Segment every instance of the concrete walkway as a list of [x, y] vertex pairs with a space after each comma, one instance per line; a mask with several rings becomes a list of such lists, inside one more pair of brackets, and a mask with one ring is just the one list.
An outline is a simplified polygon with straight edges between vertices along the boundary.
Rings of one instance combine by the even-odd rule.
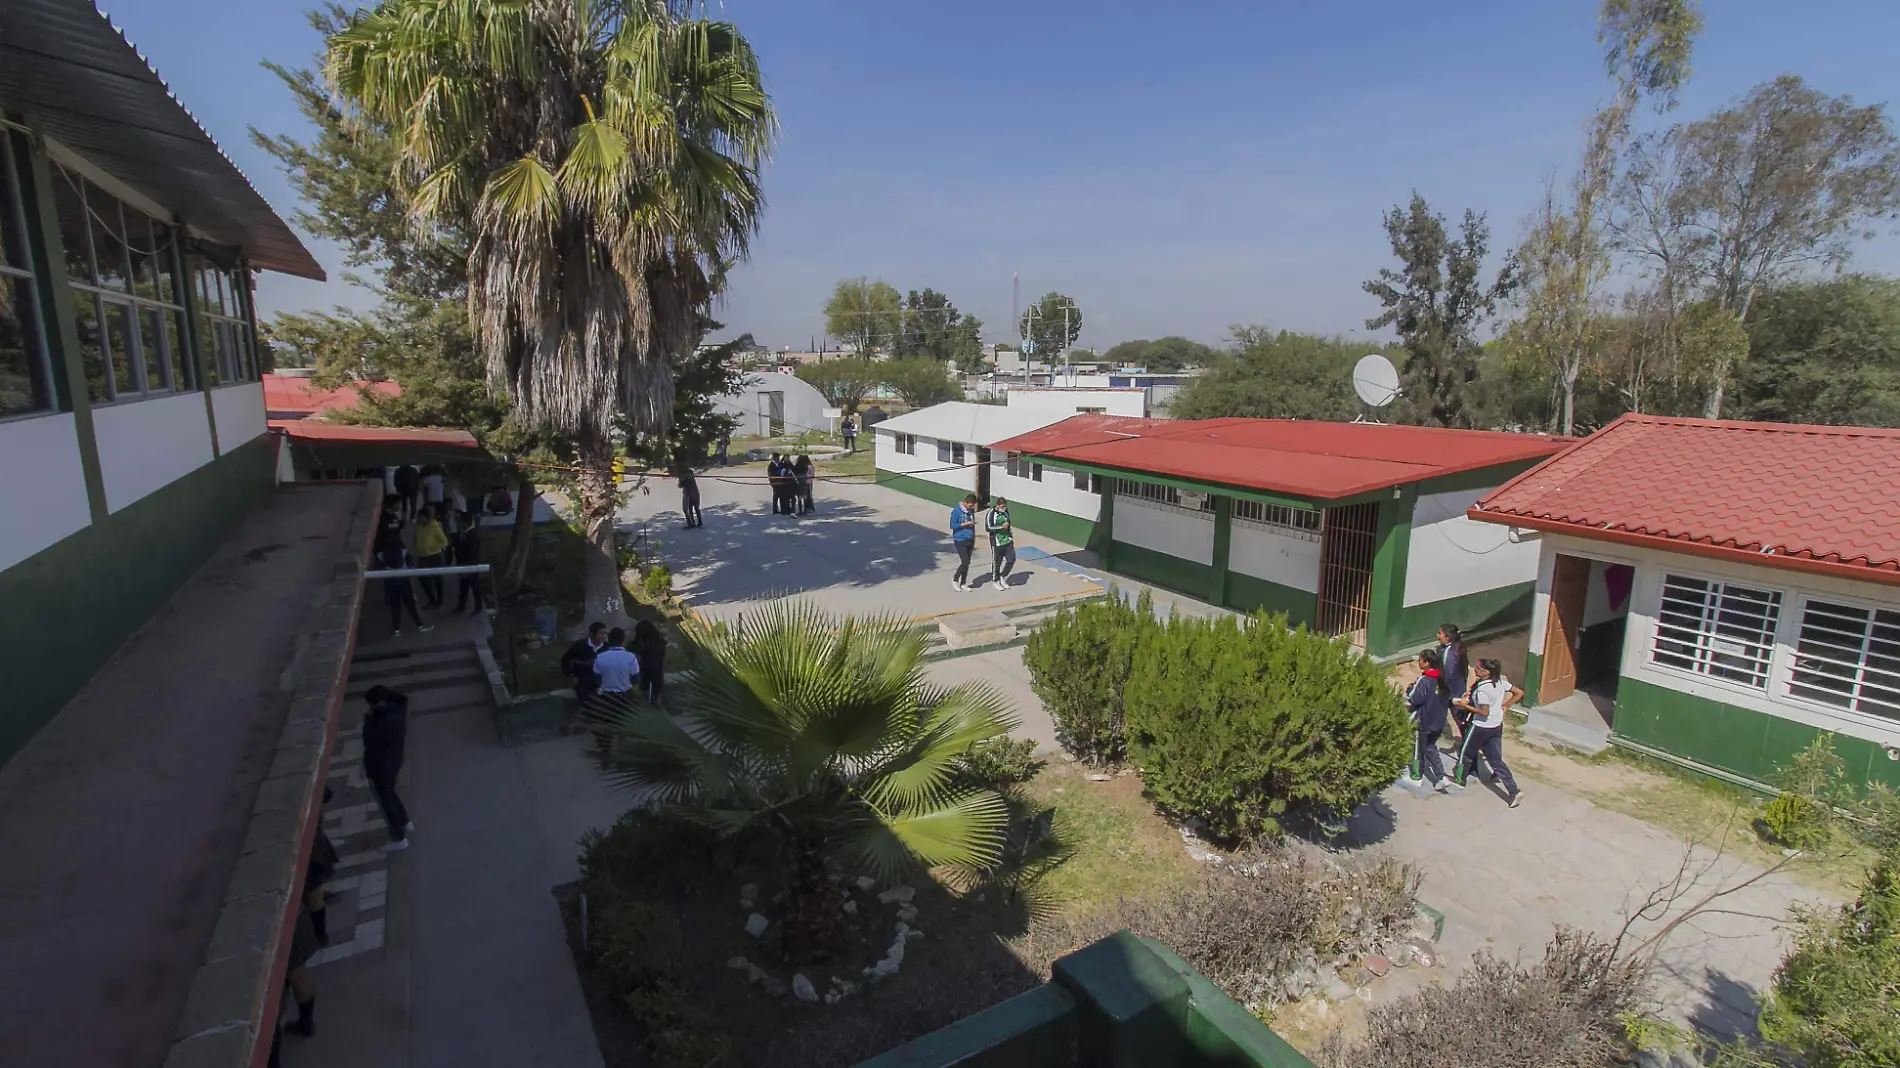
[[[270, 767], [291, 697], [285, 678], [314, 599], [330, 582], [363, 494], [358, 483], [275, 490], [245, 519], [212, 556], [0, 773], [0, 1052], [6, 1065], [155, 1065], [164, 1060], [195, 972], [204, 958], [263, 781]], [[48, 628], [84, 627], [84, 619], [47, 619]]]

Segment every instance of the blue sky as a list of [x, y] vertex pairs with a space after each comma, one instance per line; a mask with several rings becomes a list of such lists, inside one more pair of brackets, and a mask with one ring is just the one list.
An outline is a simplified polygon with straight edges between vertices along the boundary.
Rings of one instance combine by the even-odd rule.
[[[822, 304], [838, 277], [869, 274], [903, 289], [935, 287], [986, 322], [988, 340], [1011, 340], [1011, 272], [1020, 272], [1025, 300], [1057, 288], [1084, 309], [1083, 345], [1176, 333], [1216, 343], [1239, 321], [1310, 331], [1359, 333], [1376, 308], [1359, 284], [1391, 260], [1379, 216], [1415, 189], [1452, 217], [1468, 206], [1489, 214], [1496, 248], [1511, 242], [1549, 174], [1571, 172], [1585, 121], [1605, 93], [1589, 0], [1313, 3], [1300, 0], [1205, 0], [1195, 5], [1109, 0], [964, 0], [946, 5], [884, 0], [724, 0], [724, 12], [755, 42], [784, 128], [780, 147], [764, 178], [769, 205], [751, 261], [739, 270], [717, 317], [769, 344], [802, 347], [822, 329]], [[295, 0], [99, 0], [280, 213], [296, 207], [287, 182], [245, 131], [295, 132], [303, 125], [288, 96], [257, 60], [302, 64], [320, 47]], [[1713, 0], [1678, 117], [1696, 117], [1782, 72], [1866, 104], [1900, 98], [1900, 5], [1888, 0]], [[334, 279], [328, 286], [266, 275], [260, 283], [261, 311], [368, 302], [344, 282], [337, 250], [312, 243]], [[1900, 241], [1888, 234], [1859, 250], [1859, 267], [1900, 274]]]

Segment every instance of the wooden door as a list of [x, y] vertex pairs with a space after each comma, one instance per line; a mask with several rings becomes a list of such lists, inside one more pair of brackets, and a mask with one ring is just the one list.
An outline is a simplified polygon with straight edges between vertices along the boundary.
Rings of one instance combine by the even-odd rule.
[[1578, 679], [1576, 656], [1581, 634], [1588, 588], [1592, 567], [1588, 559], [1560, 554], [1556, 556], [1550, 595], [1542, 660], [1542, 674], [1538, 698], [1540, 704], [1548, 704], [1575, 692]]
[[1377, 549], [1378, 503], [1326, 508], [1322, 517], [1320, 583], [1315, 631], [1331, 636], [1346, 635], [1363, 647], [1366, 639], [1374, 559]]

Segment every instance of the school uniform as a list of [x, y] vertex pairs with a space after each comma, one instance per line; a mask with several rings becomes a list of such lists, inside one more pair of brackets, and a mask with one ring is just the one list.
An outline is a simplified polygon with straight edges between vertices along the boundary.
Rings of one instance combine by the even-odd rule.
[[1513, 799], [1520, 791], [1502, 755], [1502, 740], [1505, 710], [1504, 703], [1512, 689], [1508, 680], [1486, 680], [1476, 683], [1471, 692], [1470, 701], [1479, 711], [1474, 714], [1461, 745], [1456, 780], [1460, 786], [1464, 786], [1469, 775], [1477, 769], [1480, 755], [1490, 767], [1495, 778], [1502, 783]]
[[970, 567], [975, 543], [975, 512], [960, 503], [952, 507], [950, 523], [953, 547], [958, 556], [959, 562], [953, 577], [954, 587], [967, 590]]
[[603, 693], [625, 693], [631, 691], [639, 674], [638, 660], [632, 652], [623, 647], [611, 646], [602, 651], [594, 658], [593, 669], [599, 680], [599, 690]]
[[1437, 743], [1447, 724], [1447, 713], [1450, 706], [1450, 694], [1440, 688], [1441, 678], [1439, 672], [1427, 670], [1412, 686], [1406, 697], [1415, 734], [1415, 745], [1408, 776], [1415, 782], [1424, 777], [1436, 787], [1446, 778]]

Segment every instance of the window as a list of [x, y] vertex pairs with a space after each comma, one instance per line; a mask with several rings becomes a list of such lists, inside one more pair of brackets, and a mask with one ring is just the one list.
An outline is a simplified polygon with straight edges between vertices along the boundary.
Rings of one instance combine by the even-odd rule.
[[948, 463], [952, 462], [952, 456], [951, 443], [941, 440], [937, 442], [937, 458], [940, 463]]
[[1315, 509], [1303, 508], [1235, 497], [1232, 504], [1232, 515], [1235, 520], [1272, 528], [1277, 532], [1293, 534], [1316, 540], [1320, 531], [1322, 513]]
[[961, 443], [956, 443], [952, 447], [951, 463], [961, 466], [965, 463], [965, 446]]
[[1030, 477], [1033, 482], [1041, 482], [1044, 468], [1042, 464], [1038, 463], [1030, 464], [1031, 470]]
[[1179, 506], [1181, 502], [1179, 491], [1172, 487], [1153, 483], [1140, 482], [1124, 479], [1114, 479], [1114, 492], [1116, 496], [1137, 498], [1155, 503]]
[[1091, 490], [1092, 479], [1096, 477], [1085, 471], [1079, 470], [1073, 470], [1074, 488], [1078, 490], [1087, 491]]
[[91, 401], [106, 402], [196, 388], [186, 347], [182, 296], [176, 278], [178, 230], [124, 202], [69, 168], [57, 164], [52, 184], [65, 254], [65, 266], [73, 294], [82, 361]]
[[1021, 473], [1020, 466], [1021, 453], [1006, 453], [1005, 467], [1006, 473], [1012, 476], [1020, 476]]
[[1804, 607], [1791, 675], [1789, 696], [1859, 713], [1900, 720], [1900, 611], [1809, 600]]
[[1764, 591], [1721, 582], [1666, 574], [1652, 651], [1653, 663], [1765, 690], [1769, 660], [1772, 654], [1782, 596], [1779, 591]]
[[224, 269], [199, 254], [190, 257], [190, 276], [199, 300], [201, 330], [210, 359], [212, 385], [226, 385], [259, 380], [250, 322], [248, 272], [241, 267]]
[[915, 455], [915, 438], [911, 435], [899, 433], [893, 434], [895, 451], [900, 454], [909, 455]]
[[53, 400], [51, 365], [42, 330], [40, 294], [26, 243], [24, 204], [19, 188], [11, 135], [0, 126], [0, 418], [52, 408]]
[[1106, 414], [1106, 407], [1076, 407], [1077, 414]]

